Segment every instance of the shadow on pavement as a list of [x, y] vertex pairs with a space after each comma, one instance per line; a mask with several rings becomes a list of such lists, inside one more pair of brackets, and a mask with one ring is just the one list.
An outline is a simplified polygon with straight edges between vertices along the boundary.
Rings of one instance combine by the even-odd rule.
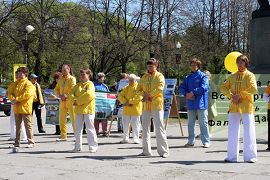
[[133, 155], [121, 156], [94, 156], [94, 153], [93, 155], [77, 156], [66, 157], [66, 158], [71, 159], [90, 159], [103, 161], [106, 160], [121, 160], [135, 158], [158, 158], [156, 157], [160, 158], [160, 156], [153, 156], [149, 157], [137, 155]]
[[184, 136], [167, 136], [167, 139], [186, 139], [188, 137]]
[[60, 154], [73, 153], [69, 150], [63, 151], [57, 151], [53, 150], [49, 151], [29, 151], [25, 152], [27, 151], [22, 152], [20, 152], [24, 149], [28, 149], [29, 148], [23, 148], [23, 149], [19, 149], [19, 153], [18, 151], [16, 154], [20, 153], [21, 154]]
[[210, 160], [208, 161], [162, 161], [154, 162], [150, 162], [150, 164], [178, 164], [189, 165], [204, 164], [214, 164], [219, 163], [223, 164], [226, 163], [222, 160]]

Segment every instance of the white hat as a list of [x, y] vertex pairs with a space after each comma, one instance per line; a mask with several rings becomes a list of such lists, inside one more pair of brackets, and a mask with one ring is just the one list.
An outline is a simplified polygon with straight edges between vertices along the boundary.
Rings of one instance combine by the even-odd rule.
[[135, 74], [131, 74], [127, 77], [130, 79], [132, 79], [137, 80], [141, 78], [139, 76], [138, 78]]

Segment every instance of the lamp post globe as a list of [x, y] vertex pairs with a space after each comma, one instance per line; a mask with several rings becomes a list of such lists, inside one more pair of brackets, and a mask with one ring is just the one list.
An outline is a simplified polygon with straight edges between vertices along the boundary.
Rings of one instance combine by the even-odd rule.
[[31, 25], [27, 25], [25, 28], [25, 29], [27, 33], [31, 33], [35, 28]]

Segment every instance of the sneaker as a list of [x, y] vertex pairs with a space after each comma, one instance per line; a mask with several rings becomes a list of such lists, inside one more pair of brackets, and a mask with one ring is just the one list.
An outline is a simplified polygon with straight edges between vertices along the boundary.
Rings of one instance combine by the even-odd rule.
[[46, 133], [46, 131], [42, 129], [38, 131], [40, 132], [38, 133]]
[[14, 144], [13, 147], [20, 147], [20, 145], [18, 144]]
[[203, 143], [203, 148], [209, 148], [210, 146], [210, 144], [209, 143], [205, 143], [204, 145]]
[[169, 153], [165, 153], [160, 157], [165, 158], [167, 158], [169, 155]]
[[183, 146], [185, 147], [189, 147], [187, 148], [191, 147], [194, 147], [194, 144], [190, 144], [188, 143]]
[[150, 154], [141, 153], [137, 156], [142, 156], [151, 157], [152, 156], [151, 152]]
[[251, 163], [255, 163], [257, 161], [254, 159], [249, 160], [244, 162]]
[[238, 161], [230, 160], [227, 158], [226, 159], [225, 157], [224, 162], [229, 163], [236, 163]]
[[76, 153], [80, 152], [81, 150], [82, 149], [73, 148], [75, 149], [71, 150], [71, 152]]
[[97, 149], [90, 149], [89, 152], [92, 153], [96, 153], [97, 151]]
[[67, 138], [59, 138], [55, 140], [58, 142], [62, 142], [67, 141]]
[[19, 152], [19, 147], [12, 147], [12, 152], [15, 153]]
[[34, 144], [28, 144], [27, 148], [33, 148], [34, 146]]
[[120, 141], [120, 144], [128, 144], [130, 142], [127, 140], [124, 140]]

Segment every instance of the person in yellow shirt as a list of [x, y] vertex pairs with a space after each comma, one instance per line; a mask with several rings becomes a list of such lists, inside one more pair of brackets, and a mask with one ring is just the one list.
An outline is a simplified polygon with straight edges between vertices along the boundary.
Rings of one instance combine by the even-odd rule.
[[[14, 141], [16, 136], [16, 129], [15, 118], [14, 109], [14, 105], [11, 105], [10, 116], [10, 139], [7, 140], [12, 141]], [[14, 89], [15, 89], [18, 82], [17, 80], [18, 78], [18, 71], [15, 72], [16, 77], [16, 81], [11, 83], [8, 87], [7, 91], [7, 95], [10, 101], [15, 99], [14, 94]], [[27, 137], [25, 127], [23, 122], [22, 121], [21, 136], [22, 141], [27, 141]]]
[[33, 113], [35, 110], [35, 113], [37, 121], [38, 129], [39, 133], [47, 133], [44, 130], [42, 122], [41, 114], [42, 112], [41, 108], [44, 106], [44, 102], [41, 90], [41, 88], [38, 82], [37, 83], [38, 76], [34, 74], [31, 74], [30, 76], [30, 80], [33, 84], [35, 88], [35, 96], [33, 104]]
[[256, 135], [255, 131], [254, 108], [254, 101], [253, 97], [257, 90], [255, 75], [246, 69], [248, 68], [249, 62], [248, 58], [244, 55], [240, 55], [236, 61], [238, 67], [238, 71], [227, 78], [225, 82], [221, 85], [220, 89], [223, 94], [228, 97], [231, 101], [229, 108], [228, 127], [228, 137], [227, 152], [227, 156], [224, 161], [227, 162], [237, 162], [239, 155], [239, 136], [240, 120], [242, 119], [244, 131], [243, 143], [243, 147], [244, 161], [246, 162], [253, 163], [257, 161], [257, 154]]
[[89, 149], [91, 153], [92, 153], [96, 152], [98, 148], [97, 137], [96, 131], [94, 126], [95, 110], [95, 89], [94, 84], [89, 80], [92, 76], [92, 72], [88, 69], [84, 70], [80, 70], [80, 76], [81, 82], [78, 83], [71, 91], [70, 95], [71, 101], [73, 104], [75, 108], [75, 112], [76, 116], [75, 121], [75, 139], [76, 137], [75, 147], [72, 152], [77, 152], [82, 150], [82, 136], [83, 124], [85, 123], [86, 127], [87, 137]]
[[16, 123], [16, 136], [14, 146], [19, 148], [20, 144], [20, 140], [21, 126], [23, 120], [25, 127], [27, 136], [28, 144], [28, 148], [32, 148], [34, 144], [33, 136], [32, 121], [32, 106], [34, 98], [35, 92], [34, 86], [33, 86], [31, 82], [27, 79], [28, 71], [26, 67], [21, 67], [17, 69], [18, 73], [18, 77], [16, 85], [13, 92], [10, 93], [14, 95], [14, 96], [15, 97], [11, 98], [11, 102], [14, 106], [15, 119]]
[[166, 133], [164, 125], [164, 102], [163, 91], [165, 84], [165, 80], [163, 75], [158, 70], [159, 64], [157, 60], [152, 57], [147, 63], [147, 72], [141, 79], [138, 85], [137, 90], [139, 95], [143, 96], [142, 102], [143, 100], [142, 123], [142, 139], [143, 151], [141, 155], [146, 156], [152, 156], [151, 147], [150, 136], [150, 132], [149, 127], [151, 122], [151, 118], [153, 118], [153, 122], [155, 127], [157, 146], [157, 152], [161, 157], [165, 158], [169, 156], [169, 150]]
[[269, 83], [266, 89], [265, 88], [265, 93], [263, 94], [263, 98], [268, 104], [267, 116], [268, 122], [268, 146], [267, 150], [270, 150], [270, 85]]
[[62, 67], [62, 75], [57, 84], [54, 90], [55, 95], [59, 97], [60, 99], [59, 122], [61, 134], [59, 139], [56, 140], [59, 141], [66, 141], [67, 139], [67, 128], [66, 124], [67, 118], [67, 113], [69, 113], [69, 114], [73, 129], [73, 132], [75, 132], [74, 119], [75, 119], [74, 108], [72, 103], [70, 102], [69, 97], [71, 89], [76, 85], [76, 80], [74, 76], [70, 65], [64, 64]]
[[122, 90], [118, 96], [118, 101], [119, 99], [120, 103], [124, 105], [122, 115], [123, 129], [124, 133], [123, 136], [123, 140], [119, 143], [129, 143], [129, 132], [130, 122], [132, 126], [133, 137], [133, 140], [135, 144], [139, 144], [140, 142], [139, 138], [140, 124], [140, 117], [142, 113], [142, 96], [140, 96], [136, 95], [136, 92], [138, 84], [136, 80], [139, 79], [135, 74], [131, 74], [128, 76], [129, 82], [129, 84]]

